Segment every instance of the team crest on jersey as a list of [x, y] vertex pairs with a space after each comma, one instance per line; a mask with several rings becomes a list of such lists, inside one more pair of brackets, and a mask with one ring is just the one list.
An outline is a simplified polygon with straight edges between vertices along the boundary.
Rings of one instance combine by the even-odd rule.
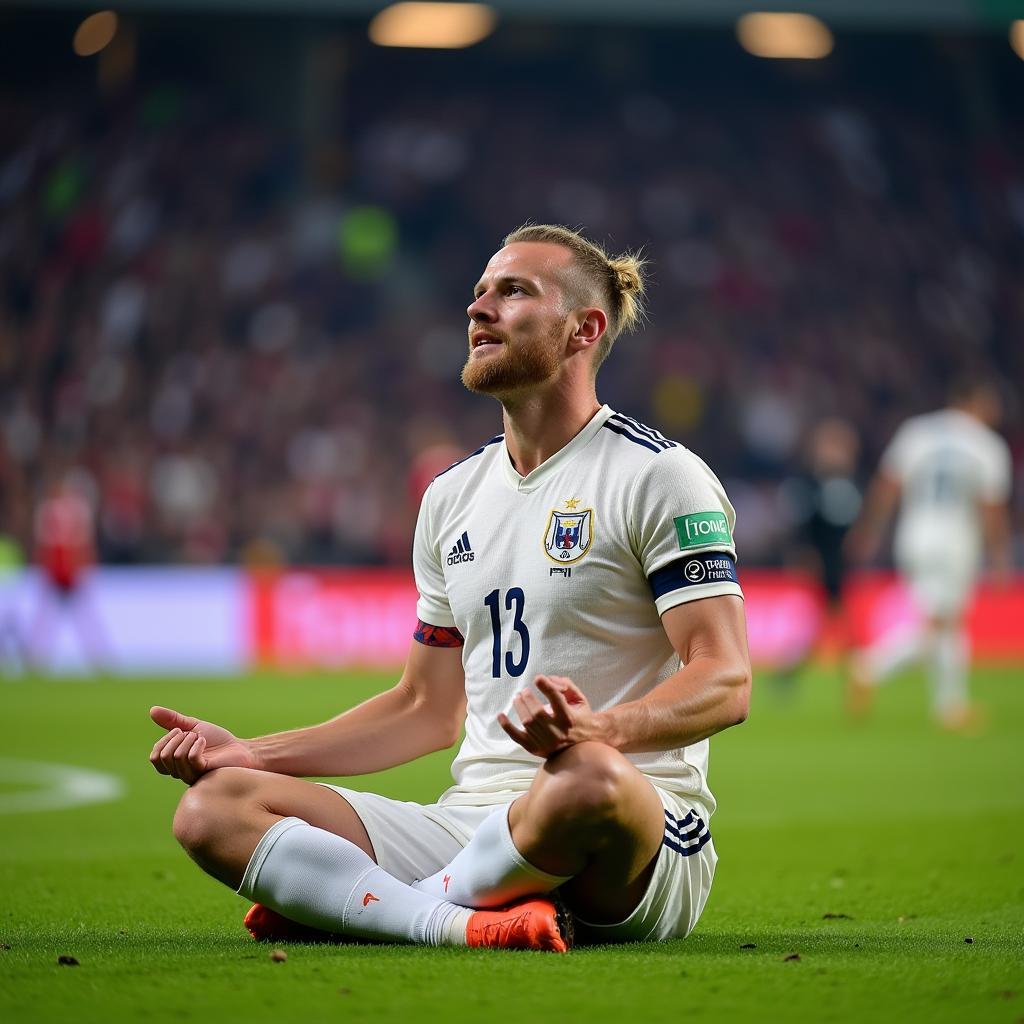
[[582, 558], [590, 549], [593, 539], [593, 509], [585, 509], [580, 511], [562, 512], [552, 510], [547, 526], [544, 543], [546, 554], [553, 560], [563, 565], [575, 562]]

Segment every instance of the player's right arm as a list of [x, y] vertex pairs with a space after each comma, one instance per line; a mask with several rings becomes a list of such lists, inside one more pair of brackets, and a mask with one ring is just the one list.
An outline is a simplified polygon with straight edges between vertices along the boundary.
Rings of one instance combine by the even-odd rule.
[[218, 767], [244, 767], [295, 776], [351, 776], [385, 769], [450, 746], [457, 740], [465, 714], [465, 691], [460, 634], [452, 628], [428, 626], [420, 622], [401, 679], [392, 688], [319, 725], [242, 740], [220, 726], [183, 715], [161, 706], [150, 709], [153, 720], [167, 731], [154, 746], [149, 759], [157, 771], [190, 784], [203, 774]]
[[920, 421], [913, 419], [903, 423], [897, 430], [884, 451], [874, 478], [869, 486], [858, 518], [846, 536], [844, 546], [847, 557], [854, 562], [869, 562], [878, 555], [887, 528], [894, 517], [903, 494], [903, 483], [915, 452], [920, 449]]
[[214, 724], [190, 719], [162, 707], [150, 711], [155, 722], [169, 731], [154, 747], [149, 757], [156, 770], [191, 784], [203, 773], [219, 767], [238, 766], [295, 776], [350, 776], [383, 770], [451, 746], [458, 737], [466, 713], [465, 682], [462, 660], [463, 637], [457, 628], [448, 602], [440, 551], [433, 522], [431, 484], [422, 500], [413, 547], [413, 566], [419, 597], [416, 608], [419, 618], [403, 674], [396, 686], [320, 725], [243, 740]]
[[847, 556], [854, 562], [868, 562], [877, 556], [887, 527], [894, 516], [903, 490], [898, 479], [881, 468], [871, 482], [860, 515], [849, 532], [844, 543]]

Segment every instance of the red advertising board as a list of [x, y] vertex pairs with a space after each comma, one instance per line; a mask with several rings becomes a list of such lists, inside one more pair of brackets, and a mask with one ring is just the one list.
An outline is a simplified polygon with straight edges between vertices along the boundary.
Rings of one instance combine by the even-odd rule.
[[[270, 667], [393, 667], [403, 662], [415, 622], [416, 589], [410, 572], [386, 570], [311, 570], [252, 576], [249, 601], [250, 647], [253, 663]], [[811, 579], [796, 574], [751, 569], [741, 574], [752, 658], [761, 665], [793, 661], [819, 642], [825, 617], [825, 604], [820, 590]], [[969, 617], [973, 649], [977, 657], [1024, 659], [1024, 580], [1003, 589], [982, 587]], [[846, 631], [859, 646], [892, 629], [904, 626], [917, 614], [906, 588], [891, 574], [862, 574], [851, 582], [846, 609]]]
[[416, 620], [416, 590], [410, 571], [340, 570], [289, 571], [277, 574], [258, 574], [251, 577], [249, 608], [250, 649], [253, 662], [259, 666], [296, 667], [393, 667], [403, 664]]
[[[78, 602], [57, 601], [38, 572], [28, 570], [0, 581], [0, 676], [44, 666], [45, 671], [83, 673], [98, 670], [123, 674], [237, 672], [258, 666], [288, 669], [366, 667], [394, 670], [405, 660], [416, 618], [416, 594], [411, 572], [373, 569], [288, 571], [270, 575], [251, 574], [232, 568], [104, 568], [91, 571]], [[760, 666], [785, 665], [813, 652], [834, 653], [843, 635], [860, 646], [892, 630], [902, 630], [918, 615], [904, 587], [890, 574], [864, 574], [853, 579], [849, 588], [845, 624], [828, 626], [822, 594], [810, 578], [780, 572], [749, 570], [741, 574], [752, 658]], [[1024, 581], [1023, 577], [1007, 588], [982, 587], [967, 618], [975, 657], [1024, 662]], [[102, 665], [97, 666], [94, 648], [103, 651]]]
[[[96, 669], [93, 647], [103, 649], [102, 671], [126, 674], [236, 672], [259, 666], [290, 669], [364, 667], [394, 669], [404, 662], [416, 619], [416, 594], [411, 572], [373, 569], [288, 571], [270, 575], [249, 574], [232, 568], [104, 568], [91, 571], [77, 603], [56, 600], [37, 571], [28, 570], [0, 581], [0, 676], [43, 665], [47, 671], [85, 673]], [[859, 646], [892, 630], [905, 628], [917, 614], [905, 588], [890, 574], [863, 574], [850, 582], [844, 626], [827, 628], [824, 597], [811, 579], [790, 573], [750, 570], [741, 573], [752, 657], [759, 666], [784, 665], [815, 651], [833, 652], [844, 634]], [[982, 587], [968, 616], [975, 657], [1024, 661], [1024, 581], [1023, 577], [1007, 588]]]
[[[1024, 658], [1024, 581], [1019, 577], [1008, 585], [985, 584], [980, 587], [967, 614], [968, 629], [973, 654], [983, 658], [1011, 660]], [[854, 642], [862, 645], [893, 629], [901, 628], [921, 617], [904, 585], [892, 574], [864, 573], [854, 578], [848, 592], [846, 606]]]

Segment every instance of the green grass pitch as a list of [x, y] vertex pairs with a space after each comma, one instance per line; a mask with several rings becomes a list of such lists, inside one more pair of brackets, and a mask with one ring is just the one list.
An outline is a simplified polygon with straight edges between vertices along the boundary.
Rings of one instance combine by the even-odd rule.
[[[181, 784], [155, 775], [146, 758], [157, 732], [145, 714], [150, 703], [168, 704], [250, 734], [320, 720], [387, 684], [382, 676], [258, 676], [237, 680], [62, 681], [17, 679], [0, 682], [5, 740], [0, 758], [72, 765], [115, 774], [126, 786], [123, 799], [76, 808], [0, 815], [0, 1021], [222, 1021], [471, 1022], [684, 1020], [715, 1021], [1023, 1021], [1024, 1012], [1024, 671], [990, 667], [975, 671], [975, 692], [989, 710], [991, 726], [981, 739], [939, 734], [926, 722], [923, 680], [910, 676], [882, 691], [873, 720], [854, 727], [840, 716], [839, 677], [827, 671], [808, 672], [785, 700], [767, 680], [757, 682], [750, 721], [712, 741], [711, 782], [721, 805], [711, 824], [721, 859], [711, 901], [697, 930], [687, 941], [574, 951], [570, 956], [400, 947], [291, 946], [286, 963], [275, 962], [241, 930], [244, 902], [200, 873], [177, 847], [168, 827]], [[357, 782], [394, 796], [429, 800], [446, 785], [448, 754]], [[9, 774], [0, 781], [0, 803], [19, 787]], [[58, 966], [62, 955], [76, 957], [79, 966]]]

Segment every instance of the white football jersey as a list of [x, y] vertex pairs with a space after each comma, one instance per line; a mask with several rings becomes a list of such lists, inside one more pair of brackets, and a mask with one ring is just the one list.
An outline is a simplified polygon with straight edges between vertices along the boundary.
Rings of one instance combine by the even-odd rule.
[[952, 408], [910, 418], [898, 430], [882, 458], [883, 471], [901, 485], [901, 505], [895, 540], [896, 552], [931, 551], [939, 558], [948, 553], [971, 564], [981, 559], [981, 505], [1006, 502], [1011, 486], [1011, 459], [1008, 446], [1000, 436], [972, 416]]
[[[679, 603], [720, 595], [742, 595], [735, 573], [734, 512], [720, 483], [704, 462], [680, 444], [604, 406], [567, 445], [524, 478], [515, 471], [501, 435], [436, 477], [423, 497], [414, 544], [414, 569], [419, 595], [417, 614], [425, 623], [457, 627], [465, 639], [463, 654], [468, 705], [465, 739], [451, 769], [456, 783], [441, 802], [478, 803], [525, 791], [541, 763], [507, 736], [496, 721], [497, 713], [508, 710], [514, 695], [540, 674], [569, 675], [598, 711], [642, 697], [679, 667], [679, 660], [661, 625], [660, 614]], [[708, 744], [705, 740], [682, 749], [626, 755], [654, 782], [699, 801], [710, 815], [715, 804], [706, 782]]]

